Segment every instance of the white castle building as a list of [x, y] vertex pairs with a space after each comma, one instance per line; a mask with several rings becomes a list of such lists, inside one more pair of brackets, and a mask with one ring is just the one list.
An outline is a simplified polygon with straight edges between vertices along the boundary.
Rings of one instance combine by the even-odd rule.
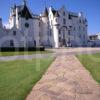
[[84, 16], [83, 13], [76, 13], [68, 11], [64, 6], [61, 8], [57, 10], [56, 10], [52, 7], [49, 8], [49, 9], [45, 7], [45, 9], [43, 13], [39, 15], [33, 14], [27, 5], [25, 1], [23, 5], [15, 5], [15, 6], [11, 8], [9, 20], [9, 28], [3, 27], [2, 20], [1, 18], [0, 21], [0, 47], [28, 47], [39, 46], [52, 47], [56, 48], [70, 46], [74, 47], [81, 46], [87, 46], [88, 39], [87, 32], [87, 20]]

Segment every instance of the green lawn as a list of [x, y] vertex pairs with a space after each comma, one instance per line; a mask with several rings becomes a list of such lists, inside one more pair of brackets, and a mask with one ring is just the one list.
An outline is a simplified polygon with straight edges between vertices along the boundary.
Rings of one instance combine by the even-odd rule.
[[27, 55], [36, 54], [40, 54], [53, 53], [52, 51], [46, 50], [44, 51], [31, 51], [27, 52], [29, 51], [19, 52], [0, 52], [0, 56], [9, 56], [22, 55]]
[[95, 80], [99, 83], [100, 83], [100, 53], [96, 53], [98, 54], [90, 54], [92, 55], [88, 54], [80, 55], [77, 56], [82, 64], [86, 67], [87, 70], [89, 70]]
[[0, 100], [25, 100], [25, 98], [29, 93], [34, 85], [35, 85], [37, 81], [39, 81], [42, 76], [46, 71], [51, 63], [54, 59], [53, 57], [48, 57], [50, 58], [40, 59], [36, 59], [25, 61], [26, 60], [22, 60], [18, 61], [20, 60], [5, 62], [0, 62]]

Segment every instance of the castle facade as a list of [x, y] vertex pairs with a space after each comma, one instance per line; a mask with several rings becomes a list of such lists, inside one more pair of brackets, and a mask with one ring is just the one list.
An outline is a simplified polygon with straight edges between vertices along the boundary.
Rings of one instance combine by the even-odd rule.
[[13, 7], [11, 7], [11, 9], [9, 19], [9, 28], [3, 27], [2, 20], [0, 17], [0, 47], [28, 47], [41, 46], [57, 48], [62, 47], [74, 47], [83, 46], [87, 46], [88, 38], [87, 32], [88, 28], [88, 24], [87, 20], [84, 16], [82, 12], [80, 13], [76, 13], [68, 11], [64, 6], [57, 10], [56, 10], [52, 7], [47, 8], [45, 7], [44, 11], [42, 14], [38, 15], [32, 13], [26, 2], [25, 1], [23, 5], [16, 5]]

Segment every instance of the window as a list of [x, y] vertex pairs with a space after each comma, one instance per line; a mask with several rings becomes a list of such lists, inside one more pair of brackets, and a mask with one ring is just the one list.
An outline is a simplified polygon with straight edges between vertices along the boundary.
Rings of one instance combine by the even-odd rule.
[[63, 14], [64, 17], [66, 15], [64, 11]]
[[14, 45], [14, 44], [13, 40], [10, 40], [10, 46], [13, 47]]
[[79, 20], [79, 23], [81, 23], [81, 20]]
[[16, 31], [13, 31], [13, 35], [15, 36], [16, 35]]
[[83, 24], [85, 24], [85, 21], [83, 19]]
[[71, 30], [72, 28], [72, 26], [68, 26], [70, 27]]
[[59, 42], [61, 42], [61, 37], [59, 37]]
[[75, 26], [73, 30], [75, 31], [76, 30]]
[[25, 23], [25, 27], [28, 28], [29, 28], [29, 24], [27, 23]]
[[50, 29], [49, 35], [52, 36], [52, 30]]
[[61, 35], [61, 31], [59, 29], [59, 35]]
[[84, 28], [83, 26], [83, 30], [86, 30], [85, 26]]
[[39, 26], [40, 28], [41, 24], [39, 21]]
[[26, 17], [26, 21], [27, 20], [30, 18]]
[[79, 30], [81, 30], [81, 27], [79, 25]]
[[66, 19], [63, 19], [63, 24], [66, 24]]
[[65, 34], [65, 29], [63, 29], [63, 34]]
[[79, 38], [81, 38], [81, 34], [79, 34]]
[[71, 19], [72, 19], [71, 15], [69, 15], [68, 18]]
[[84, 40], [86, 38], [84, 33]]
[[68, 35], [70, 35], [70, 30], [68, 30]]

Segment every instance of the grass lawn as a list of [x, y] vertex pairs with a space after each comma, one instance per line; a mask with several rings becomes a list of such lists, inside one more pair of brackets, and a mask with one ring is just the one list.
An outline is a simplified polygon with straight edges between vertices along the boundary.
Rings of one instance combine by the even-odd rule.
[[[54, 59], [53, 57], [48, 57], [50, 58], [40, 59], [35, 59], [26, 61], [24, 60], [20, 60], [5, 62], [0, 62], [0, 100], [25, 100], [26, 96], [28, 95], [32, 88], [36, 83], [38, 81], [39, 81], [42, 76], [46, 71], [51, 63]], [[40, 67], [40, 71], [39, 69]], [[37, 69], [39, 70], [36, 70]]]
[[0, 56], [10, 56], [23, 55], [27, 55], [36, 54], [40, 54], [53, 53], [52, 51], [46, 50], [44, 51], [31, 51], [27, 52], [29, 51], [19, 52], [0, 52]]
[[80, 55], [77, 56], [82, 64], [86, 67], [87, 70], [89, 70], [95, 80], [99, 83], [100, 83], [100, 53], [96, 53], [98, 54], [91, 54], [93, 55], [88, 54]]

